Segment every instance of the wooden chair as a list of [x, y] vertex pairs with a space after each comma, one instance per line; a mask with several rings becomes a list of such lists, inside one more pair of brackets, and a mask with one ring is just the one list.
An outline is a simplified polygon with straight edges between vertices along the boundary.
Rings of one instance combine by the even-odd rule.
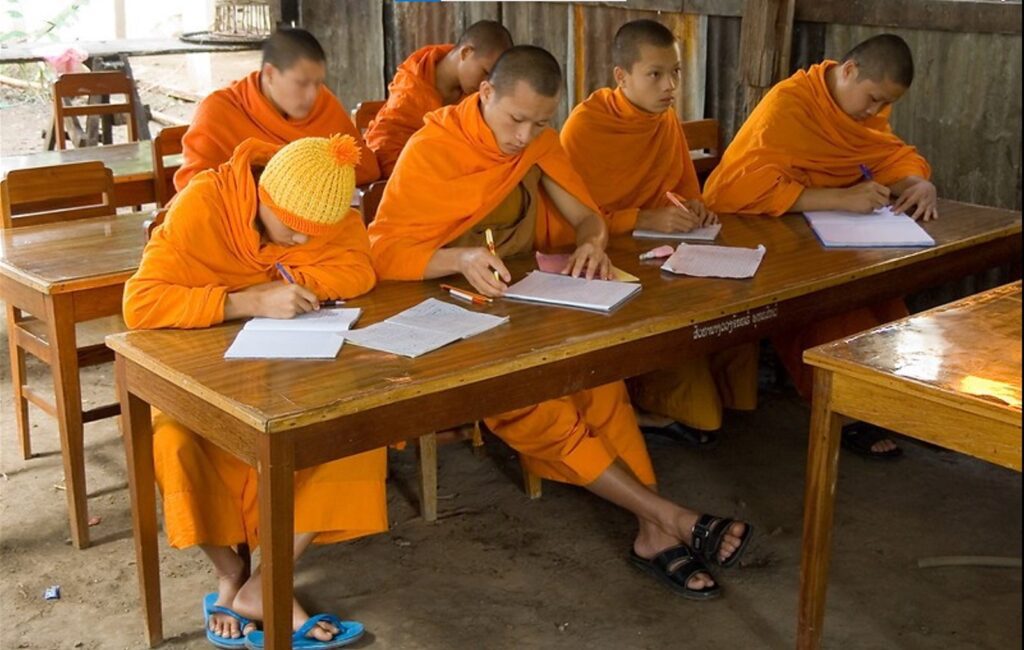
[[164, 222], [168, 209], [166, 208], [161, 208], [154, 211], [152, 218], [144, 221], [145, 234], [147, 242], [151, 238], [153, 233], [157, 226], [158, 226]]
[[359, 207], [362, 213], [364, 225], [369, 226], [375, 217], [378, 208], [386, 185], [386, 181], [376, 181], [363, 188], [358, 188], [359, 194]]
[[385, 103], [382, 99], [372, 101], [364, 101], [357, 104], [356, 108], [351, 111], [351, 118], [357, 129], [362, 134], [367, 129], [370, 123], [376, 116]]
[[167, 165], [165, 158], [169, 156], [182, 154], [183, 148], [182, 138], [188, 129], [188, 125], [164, 127], [152, 141], [152, 149], [154, 180], [154, 190], [157, 206], [164, 207], [176, 193], [173, 178], [176, 171], [180, 168], [180, 164]]
[[[132, 80], [124, 72], [118, 71], [73, 73], [62, 74], [53, 85], [54, 125], [57, 149], [65, 149], [67, 144], [67, 136], [64, 129], [66, 118], [74, 118], [80, 116], [110, 116], [127, 113], [128, 140], [133, 142], [138, 140], [139, 126], [137, 122]], [[73, 105], [64, 101], [83, 96], [90, 98], [86, 104]], [[109, 101], [109, 95], [124, 95], [124, 101], [114, 103]], [[107, 98], [99, 103], [94, 103], [94, 98]]]
[[715, 119], [705, 119], [680, 122], [687, 141], [698, 177], [702, 182], [721, 161], [722, 149], [721, 131], [719, 121]]
[[[1, 229], [13, 228], [115, 214], [116, 210], [112, 204], [113, 188], [112, 174], [102, 163], [94, 161], [31, 169], [12, 170], [0, 184]], [[57, 362], [56, 355], [47, 340], [47, 323], [42, 319], [46, 314], [29, 315], [9, 304], [5, 307], [17, 427], [24, 459], [32, 457], [27, 404], [31, 403], [53, 417], [57, 417], [58, 407], [26, 384], [25, 353], [30, 354], [49, 366]], [[78, 368], [113, 362], [113, 353], [102, 343], [77, 348]], [[120, 413], [117, 402], [81, 412], [83, 424]]]

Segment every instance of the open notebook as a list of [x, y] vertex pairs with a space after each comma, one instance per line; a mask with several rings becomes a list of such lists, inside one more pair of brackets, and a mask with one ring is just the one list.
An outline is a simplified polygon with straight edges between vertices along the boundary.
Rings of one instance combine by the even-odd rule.
[[290, 319], [254, 318], [247, 322], [225, 354], [225, 359], [328, 359], [336, 357], [343, 344], [346, 333], [359, 317], [362, 311], [356, 307], [355, 308], [323, 309], [303, 314]]
[[686, 232], [680, 232], [666, 233], [650, 230], [633, 230], [633, 238], [650, 239], [663, 239], [685, 241], [695, 241], [712, 242], [716, 239], [722, 228], [721, 224], [716, 224], [699, 228]]
[[894, 213], [888, 205], [870, 214], [863, 214], [835, 211], [806, 211], [805, 216], [816, 235], [825, 247], [926, 247], [935, 245], [934, 239], [915, 221], [907, 215]]
[[640, 284], [617, 281], [593, 280], [534, 270], [523, 279], [506, 289], [505, 298], [544, 304], [569, 307], [609, 313], [641, 290]]
[[458, 340], [472, 337], [509, 321], [507, 316], [502, 317], [471, 311], [434, 298], [430, 298], [384, 321], [347, 333], [347, 339], [354, 345], [414, 358]]

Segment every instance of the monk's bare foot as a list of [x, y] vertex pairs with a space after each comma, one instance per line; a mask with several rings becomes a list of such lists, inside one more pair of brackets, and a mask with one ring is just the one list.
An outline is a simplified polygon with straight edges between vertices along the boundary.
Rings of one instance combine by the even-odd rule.
[[[656, 526], [642, 526], [634, 542], [634, 550], [639, 557], [650, 560], [666, 549], [679, 545], [680, 540], [666, 533]], [[686, 583], [687, 588], [698, 591], [715, 586], [715, 581], [710, 574], [702, 571], [691, 576]], [[674, 572], [685, 559], [679, 559], [667, 567], [668, 574]]]
[[[259, 573], [254, 573], [236, 593], [231, 609], [248, 618], [262, 621], [264, 617], [262, 602], [261, 580]], [[341, 631], [329, 622], [320, 621], [306, 636], [322, 641], [329, 641]], [[310, 617], [301, 605], [293, 597], [292, 608], [293, 630], [298, 630]]]
[[[217, 568], [218, 586], [218, 596], [215, 605], [233, 609], [232, 605], [238, 593], [249, 577], [247, 565], [238, 555], [233, 553], [234, 561], [226, 558], [219, 562], [223, 565], [233, 565]], [[226, 614], [212, 613], [209, 618], [209, 629], [217, 636], [228, 639], [237, 639], [256, 629], [256, 625], [251, 623], [242, 630], [238, 620]]]

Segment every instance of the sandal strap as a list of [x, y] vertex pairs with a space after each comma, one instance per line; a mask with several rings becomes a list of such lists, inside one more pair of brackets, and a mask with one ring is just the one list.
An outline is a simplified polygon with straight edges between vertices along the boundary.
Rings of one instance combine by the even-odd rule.
[[702, 514], [692, 529], [692, 544], [694, 551], [707, 559], [716, 555], [721, 545], [724, 534], [736, 520], [729, 518], [723, 518], [708, 514]]
[[686, 544], [681, 544], [661, 552], [650, 561], [665, 575], [685, 589], [693, 591], [687, 584], [696, 573], [710, 573], [706, 565], [693, 552]]
[[338, 630], [339, 635], [344, 633], [345, 627], [342, 620], [337, 615], [326, 613], [322, 613], [311, 617], [299, 628], [293, 634], [293, 638], [297, 639], [306, 637], [311, 630], [321, 622], [325, 622], [334, 625]]
[[213, 605], [209, 607], [209, 612], [212, 614], [219, 614], [228, 616], [238, 621], [242, 630], [253, 622], [229, 608], [217, 605]]

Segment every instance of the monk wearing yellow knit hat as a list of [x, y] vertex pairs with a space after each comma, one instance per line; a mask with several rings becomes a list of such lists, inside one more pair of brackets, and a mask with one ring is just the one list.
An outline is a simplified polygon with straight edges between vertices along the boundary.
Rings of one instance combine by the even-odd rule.
[[[201, 171], [180, 194], [145, 248], [139, 271], [125, 284], [124, 318], [130, 328], [200, 328], [251, 316], [289, 318], [318, 308], [321, 300], [352, 298], [370, 291], [375, 283], [368, 240], [360, 215], [349, 207], [360, 153], [355, 142], [349, 135], [329, 138], [302, 138], [282, 147], [251, 139], [240, 144], [229, 161], [215, 170]], [[199, 545], [215, 566], [219, 589], [204, 598], [207, 638], [217, 647], [262, 647], [262, 635], [252, 622], [262, 619], [259, 568], [249, 576], [246, 565], [231, 546], [258, 543], [257, 473], [251, 467], [158, 412], [154, 416], [154, 462], [163, 503], [168, 541], [176, 549]], [[295, 472], [295, 556], [312, 542], [329, 543], [386, 531], [385, 451], [380, 449]], [[302, 648], [335, 647], [362, 634], [362, 625], [330, 615], [309, 616], [296, 600], [293, 604], [294, 641], [303, 640]], [[279, 263], [295, 283], [282, 281]]]

